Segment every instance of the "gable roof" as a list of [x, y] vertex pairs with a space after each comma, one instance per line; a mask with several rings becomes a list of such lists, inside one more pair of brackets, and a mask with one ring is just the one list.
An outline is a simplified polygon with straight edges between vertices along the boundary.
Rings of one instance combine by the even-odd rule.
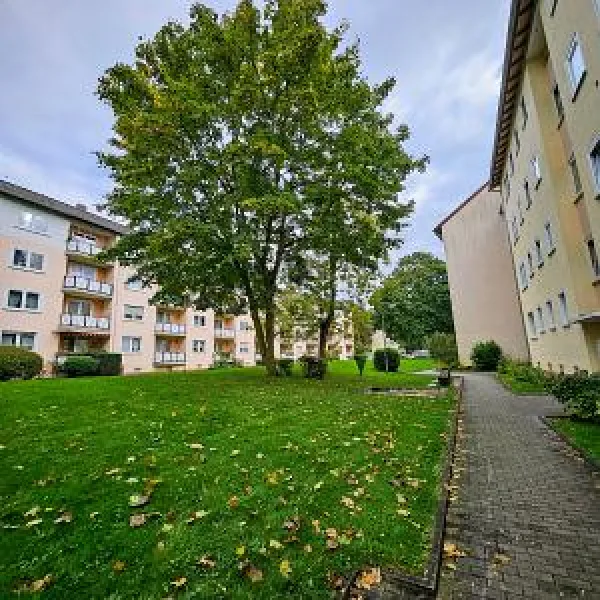
[[59, 215], [69, 217], [103, 229], [118, 234], [124, 234], [128, 232], [127, 227], [109, 219], [92, 213], [86, 210], [57, 200], [19, 186], [4, 180], [0, 180], [0, 193], [12, 198], [29, 203]]
[[441, 240], [442, 238], [442, 229], [445, 224], [449, 221], [484, 190], [485, 188], [489, 186], [489, 182], [486, 182], [458, 206], [437, 225], [433, 231], [436, 236]]
[[502, 82], [499, 101], [490, 176], [490, 189], [497, 187], [501, 182], [502, 174], [510, 142], [512, 126], [518, 105], [518, 94], [520, 89], [534, 17], [537, 0], [512, 0], [508, 31], [504, 59]]

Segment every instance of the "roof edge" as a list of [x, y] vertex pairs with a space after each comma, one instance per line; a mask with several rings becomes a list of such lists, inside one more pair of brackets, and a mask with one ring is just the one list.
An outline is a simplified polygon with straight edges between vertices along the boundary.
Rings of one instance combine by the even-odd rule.
[[449, 221], [483, 191], [484, 191], [486, 187], [489, 187], [490, 182], [486, 181], [483, 185], [474, 192], [461, 203], [449, 214], [434, 228], [433, 233], [442, 241], [442, 229], [445, 224]]

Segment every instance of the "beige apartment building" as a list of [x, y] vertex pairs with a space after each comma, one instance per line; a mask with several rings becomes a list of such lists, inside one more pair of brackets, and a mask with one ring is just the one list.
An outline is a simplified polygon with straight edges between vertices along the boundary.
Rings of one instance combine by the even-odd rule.
[[[513, 267], [518, 283], [517, 295], [523, 315], [532, 363], [553, 371], [600, 370], [600, 265], [597, 248], [600, 234], [600, 0], [513, 0], [509, 25], [489, 187], [500, 192], [497, 211], [504, 216], [509, 234]], [[451, 288], [460, 288], [462, 282], [455, 277], [451, 279]], [[465, 264], [457, 270], [464, 272], [471, 258], [463, 256]], [[481, 303], [479, 312], [489, 314], [488, 307]], [[457, 260], [449, 251], [449, 263]], [[471, 314], [476, 318], [476, 306]]]
[[[150, 301], [154, 292], [133, 279], [134, 272], [115, 263], [100, 263], [96, 256], [127, 230], [122, 225], [90, 212], [82, 205], [73, 206], [0, 180], [0, 332], [2, 344], [27, 347], [41, 354], [49, 373], [56, 361], [71, 353], [106, 351], [123, 353], [124, 373], [207, 368], [221, 355], [246, 365], [254, 365], [260, 357], [257, 352], [251, 318], [247, 315], [221, 315], [212, 310], [201, 311], [178, 306], [154, 306]], [[352, 332], [343, 315], [339, 315], [342, 325], [340, 332], [331, 337], [328, 347], [331, 353], [343, 359], [353, 356]], [[276, 356], [298, 358], [305, 354], [316, 354], [317, 341], [281, 340], [276, 345]]]
[[529, 350], [518, 295], [506, 222], [500, 211], [501, 198], [498, 192], [489, 190], [487, 182], [459, 206], [438, 225], [434, 232], [443, 240], [447, 261], [448, 275], [459, 359], [462, 365], [471, 365], [471, 351], [477, 342], [495, 340], [503, 349], [506, 354], [517, 360], [525, 361], [529, 359]]

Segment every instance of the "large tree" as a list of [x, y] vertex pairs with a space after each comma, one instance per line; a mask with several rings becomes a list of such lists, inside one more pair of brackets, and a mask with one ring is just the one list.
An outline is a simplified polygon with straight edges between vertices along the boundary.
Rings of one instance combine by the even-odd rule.
[[[275, 302], [285, 274], [310, 251], [371, 265], [401, 243], [399, 230], [413, 207], [397, 200], [409, 172], [424, 167], [425, 160], [411, 158], [402, 147], [408, 136], [407, 127], [392, 128], [392, 117], [380, 109], [395, 83], [390, 79], [372, 87], [362, 74], [358, 46], [345, 44], [345, 25], [328, 31], [322, 22], [327, 10], [323, 0], [266, 0], [262, 9], [249, 0], [241, 0], [234, 12], [221, 17], [200, 3], [192, 6], [189, 26], [169, 22], [151, 39], [138, 44], [134, 64], [118, 64], [107, 70], [99, 82], [98, 95], [114, 111], [114, 133], [107, 151], [99, 153], [100, 163], [109, 169], [114, 185], [105, 205], [110, 213], [127, 221], [131, 232], [120, 239], [110, 254], [136, 269], [143, 282], [160, 286], [156, 301], [187, 302], [220, 310], [249, 310], [255, 326], [257, 343], [269, 373], [274, 373]], [[355, 240], [352, 252], [346, 250], [350, 239]]]
[[445, 262], [429, 253], [416, 252], [401, 259], [391, 276], [384, 280], [381, 286], [371, 297], [371, 303], [375, 311], [376, 326], [384, 329], [386, 334], [396, 341], [405, 345], [410, 350], [424, 347], [427, 337], [434, 333], [453, 333], [454, 329], [446, 266]]

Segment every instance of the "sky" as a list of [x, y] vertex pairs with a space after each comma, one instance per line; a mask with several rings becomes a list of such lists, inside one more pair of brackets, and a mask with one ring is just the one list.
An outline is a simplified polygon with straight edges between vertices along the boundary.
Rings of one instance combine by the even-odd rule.
[[[415, 200], [416, 208], [407, 231], [402, 255], [419, 250], [443, 255], [443, 246], [431, 231], [438, 222], [488, 179], [510, 0], [428, 0], [424, 2], [404, 0], [330, 0], [327, 23], [332, 26], [344, 19], [350, 23], [349, 39], [359, 39], [365, 76], [374, 83], [392, 75], [398, 81], [384, 108], [395, 115], [398, 123], [407, 123], [412, 133], [406, 148], [416, 155], [428, 155], [431, 161], [425, 174], [412, 175], [401, 198]], [[112, 114], [94, 95], [98, 77], [117, 61], [131, 62], [138, 36], [150, 37], [168, 20], [186, 21], [191, 0], [0, 0], [0, 178], [67, 202], [94, 205], [102, 201], [111, 184], [107, 174], [97, 164], [94, 152], [104, 148], [111, 134]], [[233, 9], [237, 0], [203, 0], [219, 13]]]

